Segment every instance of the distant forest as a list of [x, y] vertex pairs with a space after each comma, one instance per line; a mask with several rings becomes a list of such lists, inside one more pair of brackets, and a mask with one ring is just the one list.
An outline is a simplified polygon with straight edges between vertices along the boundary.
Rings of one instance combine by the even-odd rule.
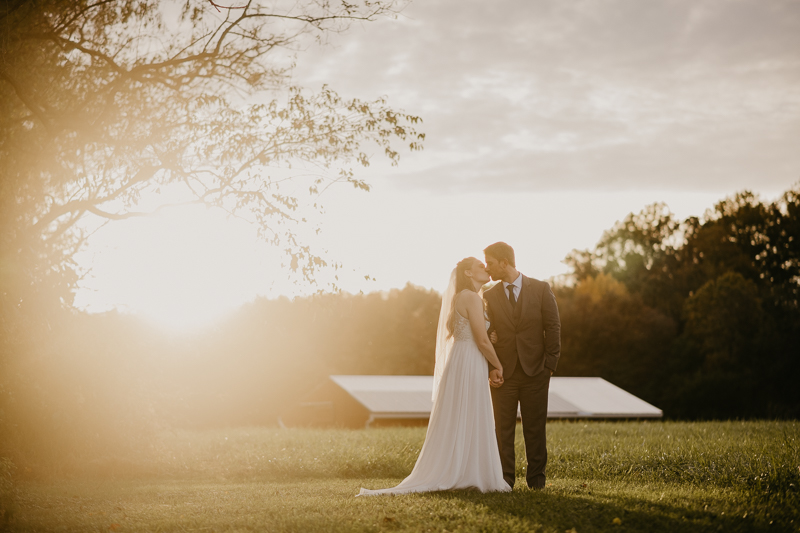
[[[562, 356], [557, 376], [600, 376], [663, 409], [666, 417], [675, 419], [792, 418], [800, 417], [800, 307], [800, 185], [769, 204], [746, 192], [719, 202], [702, 217], [677, 221], [664, 204], [654, 204], [609, 228], [593, 250], [575, 251], [566, 259], [572, 274], [553, 283], [562, 319]], [[94, 316], [72, 311], [50, 319], [51, 336], [38, 341], [37, 356], [15, 360], [4, 384], [2, 422], [20, 442], [62, 446], [102, 446], [165, 427], [210, 427], [275, 424], [280, 413], [332, 374], [431, 374], [440, 295], [408, 284], [406, 288], [364, 295], [330, 294], [294, 299], [257, 299], [215, 327], [189, 338], [163, 334], [131, 317], [115, 313]]]

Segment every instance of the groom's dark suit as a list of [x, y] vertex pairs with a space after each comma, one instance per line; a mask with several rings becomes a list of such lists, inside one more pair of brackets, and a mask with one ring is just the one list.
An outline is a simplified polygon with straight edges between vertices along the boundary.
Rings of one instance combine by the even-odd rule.
[[547, 283], [523, 276], [520, 293], [513, 308], [502, 281], [484, 293], [491, 330], [496, 331], [498, 340], [494, 347], [503, 366], [504, 384], [499, 388], [491, 388], [497, 437], [503, 470], [504, 479], [513, 487], [515, 480], [515, 462], [514, 443], [518, 403], [521, 413], [527, 460], [528, 465], [526, 479], [528, 486], [542, 488], [545, 484], [545, 469], [547, 460], [546, 439], [546, 425], [548, 394], [551, 371], [555, 371], [560, 355], [560, 319], [554, 294]]

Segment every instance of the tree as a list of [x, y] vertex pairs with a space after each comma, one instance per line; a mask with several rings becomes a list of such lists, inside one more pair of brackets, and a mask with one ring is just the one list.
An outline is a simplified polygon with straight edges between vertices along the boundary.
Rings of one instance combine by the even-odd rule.
[[664, 290], [660, 278], [665, 269], [675, 265], [675, 246], [683, 228], [664, 203], [655, 203], [645, 207], [639, 214], [631, 213], [609, 230], [605, 232], [593, 251], [582, 251], [574, 250], [566, 257], [566, 263], [572, 267], [576, 281], [580, 281], [594, 277], [599, 273], [608, 274], [623, 282], [632, 293], [639, 294], [647, 305], [661, 309], [672, 315], [679, 315], [681, 301], [671, 301], [672, 286]]
[[[292, 85], [290, 76], [295, 54], [313, 39], [324, 42], [329, 33], [344, 31], [352, 21], [370, 21], [396, 13], [396, 0], [270, 2], [247, 0], [224, 7], [208, 0], [9, 0], [0, 5], [0, 456], [18, 456], [35, 448], [36, 435], [53, 435], [55, 416], [80, 380], [72, 373], [60, 375], [69, 382], [56, 389], [42, 383], [69, 358], [59, 340], [71, 327], [72, 292], [81, 274], [72, 257], [100, 224], [148, 214], [178, 203], [199, 203], [253, 221], [262, 238], [285, 251], [287, 266], [309, 280], [326, 263], [297, 236], [304, 221], [298, 190], [307, 190], [311, 204], [324, 188], [339, 182], [367, 191], [370, 186], [356, 175], [354, 168], [368, 165], [376, 151], [395, 165], [399, 158], [399, 142], [411, 150], [420, 150], [424, 135], [414, 130], [420, 118], [391, 109], [383, 97], [370, 101], [343, 98], [326, 85], [314, 92]], [[109, 354], [97, 352], [98, 361]]]
[[397, 140], [417, 151], [424, 136], [414, 129], [420, 118], [392, 110], [383, 98], [372, 101], [346, 100], [327, 87], [313, 93], [290, 84], [292, 54], [312, 37], [323, 42], [328, 34], [345, 30], [352, 21], [368, 21], [395, 13], [395, 1], [269, 3], [251, 0], [225, 8], [205, 0], [162, 2], [151, 0], [16, 0], [0, 6], [0, 260], [3, 264], [1, 288], [8, 311], [56, 300], [68, 305], [78, 275], [71, 258], [89, 236], [90, 218], [103, 223], [143, 215], [178, 203], [201, 203], [254, 221], [261, 237], [285, 250], [289, 267], [309, 279], [325, 262], [297, 237], [299, 198], [285, 188], [286, 180], [311, 175], [308, 191], [312, 196], [337, 180], [365, 190], [370, 186], [354, 174], [354, 165], [369, 165], [373, 144], [394, 164], [398, 162]]
[[734, 413], [738, 416], [755, 416], [768, 413], [769, 400], [776, 395], [770, 392], [768, 387], [780, 386], [770, 368], [783, 354], [774, 342], [776, 333], [762, 307], [756, 284], [736, 272], [728, 272], [704, 285], [684, 302], [685, 328], [674, 348], [667, 397], [677, 416], [697, 418], [722, 417]]
[[743, 365], [754, 367], [764, 363], [755, 359], [759, 351], [758, 347], [762, 342], [762, 330], [767, 319], [763, 311], [755, 284], [737, 273], [729, 272], [714, 280], [709, 281], [684, 302], [684, 318], [686, 323], [683, 335], [695, 344], [698, 366], [711, 370], [718, 368], [738, 368]]
[[[746, 190], [720, 201], [701, 218], [693, 216], [678, 224], [664, 206], [656, 203], [638, 214], [631, 214], [606, 233], [593, 251], [573, 251], [566, 261], [572, 266], [576, 287], [562, 314], [565, 325], [565, 350], [571, 340], [566, 325], [573, 304], [573, 319], [579, 320], [581, 332], [575, 334], [576, 348], [583, 346], [581, 336], [587, 330], [590, 338], [602, 339], [610, 327], [592, 328], [593, 323], [612, 318], [611, 323], [624, 323], [624, 314], [616, 317], [613, 303], [621, 299], [605, 297], [601, 310], [581, 300], [581, 291], [593, 284], [596, 289], [610, 286], [602, 276], [612, 276], [648, 308], [670, 317], [677, 325], [677, 335], [671, 340], [640, 325], [623, 334], [630, 339], [644, 339], [642, 361], [664, 359], [662, 384], [643, 395], [652, 397], [670, 416], [689, 417], [764, 416], [794, 417], [800, 404], [795, 383], [800, 375], [800, 359], [796, 354], [796, 340], [800, 334], [800, 192], [796, 185], [775, 201], [767, 204]], [[625, 364], [622, 351], [607, 363], [613, 368]], [[579, 349], [583, 363], [588, 359]]]
[[557, 288], [557, 295], [563, 330], [562, 351], [565, 356], [559, 364], [559, 374], [567, 376], [579, 376], [602, 377], [642, 398], [659, 405], [661, 384], [665, 376], [665, 362], [669, 356], [670, 347], [676, 336], [675, 322], [657, 310], [645, 305], [639, 296], [630, 294], [625, 286], [610, 275], [601, 273], [595, 276], [584, 279], [571, 288]]
[[631, 213], [622, 221], [616, 223], [612, 229], [605, 231], [594, 252], [573, 250], [567, 257], [567, 262], [581, 279], [591, 277], [600, 271], [619, 277], [625, 275], [630, 276], [631, 272], [643, 268], [649, 270], [671, 245], [670, 239], [679, 231], [680, 225], [664, 203], [656, 203], [646, 207], [638, 214]]

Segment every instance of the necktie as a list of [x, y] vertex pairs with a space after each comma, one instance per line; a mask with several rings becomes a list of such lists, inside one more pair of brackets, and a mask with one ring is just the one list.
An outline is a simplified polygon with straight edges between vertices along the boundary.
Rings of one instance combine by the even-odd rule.
[[512, 309], [515, 308], [516, 302], [516, 300], [514, 294], [514, 285], [510, 283], [507, 287], [509, 294], [509, 301], [512, 307]]

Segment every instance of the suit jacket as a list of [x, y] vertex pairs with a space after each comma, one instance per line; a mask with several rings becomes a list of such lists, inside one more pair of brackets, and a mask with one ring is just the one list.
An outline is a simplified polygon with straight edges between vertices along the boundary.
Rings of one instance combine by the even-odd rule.
[[496, 330], [498, 341], [494, 348], [504, 369], [503, 373], [505, 377], [511, 377], [518, 362], [527, 375], [532, 376], [547, 369], [555, 371], [559, 360], [561, 347], [560, 332], [560, 319], [556, 301], [549, 284], [523, 275], [521, 291], [516, 306], [512, 309], [502, 282], [497, 284], [483, 294], [490, 323], [490, 330]]

